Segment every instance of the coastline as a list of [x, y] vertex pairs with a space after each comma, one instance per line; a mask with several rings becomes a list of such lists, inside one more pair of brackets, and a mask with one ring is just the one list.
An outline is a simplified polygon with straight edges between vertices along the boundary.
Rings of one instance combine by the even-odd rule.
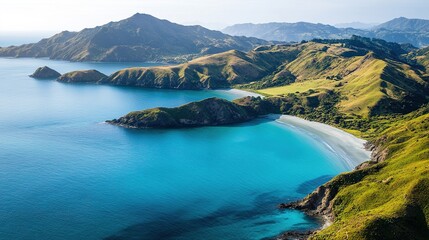
[[266, 117], [279, 123], [287, 125], [307, 135], [324, 144], [328, 150], [340, 158], [345, 167], [349, 170], [352, 170], [362, 163], [371, 159], [371, 151], [367, 150], [364, 145], [367, 141], [356, 137], [351, 134], [339, 129], [326, 124], [307, 120], [298, 117], [287, 115], [270, 114]]
[[264, 96], [260, 94], [254, 92], [231, 88], [232, 89], [219, 89], [220, 91], [224, 91], [233, 95], [235, 95], [238, 97], [236, 98], [249, 97], [247, 96], [254, 97], [259, 97], [264, 98]]
[[[372, 151], [366, 149], [365, 145], [367, 141], [356, 137], [351, 134], [327, 124], [306, 120], [295, 116], [275, 114], [270, 114], [265, 117], [278, 123], [286, 125], [309, 136], [325, 145], [326, 149], [338, 157], [347, 170], [352, 171], [358, 166], [365, 162], [370, 160]], [[317, 231], [327, 228], [333, 223], [332, 210], [328, 205], [331, 200], [330, 191], [326, 190], [326, 184], [315, 190], [305, 198], [291, 203], [283, 203], [278, 206], [282, 209], [297, 209], [309, 215], [320, 218], [323, 223], [318, 229], [308, 229], [304, 231], [287, 231], [274, 238], [278, 240], [299, 239], [306, 239]], [[300, 205], [310, 204], [315, 208], [314, 211]], [[322, 209], [317, 210], [320, 206]], [[328, 207], [325, 206], [327, 203]]]

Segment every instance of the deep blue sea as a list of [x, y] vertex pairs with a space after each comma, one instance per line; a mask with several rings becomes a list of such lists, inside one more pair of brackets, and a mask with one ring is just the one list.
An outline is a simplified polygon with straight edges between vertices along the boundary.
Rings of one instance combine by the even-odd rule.
[[286, 230], [297, 230], [317, 227], [319, 222], [297, 211], [279, 211], [276, 204], [301, 198], [334, 175], [346, 170], [339, 159], [328, 151], [323, 144], [300, 132], [278, 123], [262, 119], [234, 126], [171, 130], [132, 130], [104, 124], [105, 120], [119, 117], [131, 111], [160, 106], [170, 107], [214, 96], [233, 99], [238, 96], [226, 91], [193, 91], [153, 90], [125, 87], [59, 83], [51, 80], [36, 80], [28, 77], [37, 67], [47, 65], [62, 73], [80, 69], [95, 69], [108, 74], [125, 67], [148, 65], [133, 63], [75, 63], [37, 59], [0, 59], [0, 239], [26, 240], [41, 239], [45, 240], [146, 239], [178, 239], [182, 240], [211, 239], [261, 239], [274, 236]]

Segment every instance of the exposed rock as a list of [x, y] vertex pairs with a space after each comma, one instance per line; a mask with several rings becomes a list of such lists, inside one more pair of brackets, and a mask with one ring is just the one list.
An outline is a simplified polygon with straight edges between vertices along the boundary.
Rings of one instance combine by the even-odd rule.
[[[359, 166], [352, 172], [342, 174], [336, 177], [327, 183], [319, 187], [313, 192], [305, 197], [304, 199], [289, 203], [283, 203], [279, 205], [279, 209], [293, 209], [300, 210], [311, 216], [322, 217], [326, 221], [325, 225], [329, 225], [336, 219], [333, 210], [334, 200], [340, 188], [354, 184], [362, 180], [367, 175], [378, 171], [385, 166], [382, 164], [374, 165], [378, 160], [371, 159], [371, 161], [364, 163]], [[376, 141], [379, 145], [380, 141]]]
[[46, 66], [42, 67], [39, 67], [30, 77], [38, 79], [55, 79], [61, 76], [61, 74], [54, 70]]
[[387, 136], [383, 135], [385, 136], [382, 136], [375, 141], [373, 142], [367, 142], [367, 144], [365, 147], [372, 152], [371, 155], [371, 161], [378, 163], [383, 162], [387, 157], [389, 152], [388, 151], [388, 150], [384, 145], [388, 140]]
[[388, 154], [388, 149], [382, 146], [387, 140], [387, 136], [382, 136], [374, 142], [369, 141], [365, 143], [365, 149], [371, 151], [371, 160], [369, 161], [364, 162], [357, 166], [356, 166], [355, 170], [359, 170], [363, 169], [368, 168], [382, 162], [387, 158]]
[[108, 123], [129, 128], [177, 128], [190, 127], [213, 126], [224, 125], [245, 122], [257, 117], [257, 115], [247, 110], [247, 108], [226, 100], [217, 98], [210, 98], [198, 102], [194, 102], [175, 108], [157, 108], [136, 112], [132, 112], [121, 118], [108, 121]]
[[315, 231], [290, 231], [285, 233], [284, 233], [274, 239], [278, 240], [305, 240], [309, 238], [314, 232]]
[[61, 82], [76, 83], [96, 83], [108, 77], [104, 74], [96, 70], [84, 70], [82, 71], [75, 71], [64, 74], [60, 76], [57, 80]]
[[332, 201], [336, 194], [337, 190], [331, 186], [330, 182], [326, 184], [319, 187], [312, 193], [302, 200], [296, 202], [279, 204], [279, 208], [284, 209], [292, 209], [301, 210], [312, 216], [325, 216], [328, 221], [333, 221], [334, 217], [332, 211]]

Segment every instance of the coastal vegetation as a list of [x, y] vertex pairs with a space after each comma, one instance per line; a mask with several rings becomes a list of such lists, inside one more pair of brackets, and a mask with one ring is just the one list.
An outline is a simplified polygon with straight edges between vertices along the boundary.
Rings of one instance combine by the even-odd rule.
[[369, 139], [372, 144], [373, 155], [372, 160], [358, 167], [355, 171], [340, 175], [319, 188], [305, 199], [296, 203], [282, 205], [281, 207], [301, 209], [311, 214], [327, 216], [332, 221], [332, 225], [313, 234], [309, 239], [429, 239], [429, 233], [429, 202], [427, 196], [429, 188], [429, 131], [429, 109], [427, 105], [410, 114], [387, 117], [372, 120], [375, 126], [373, 136]]
[[179, 128], [186, 127], [209, 126], [225, 125], [230, 124], [245, 122], [256, 118], [257, 116], [254, 112], [246, 110], [246, 108], [234, 103], [223, 99], [215, 98], [209, 98], [202, 101], [194, 102], [175, 108], [157, 108], [140, 111], [132, 112], [121, 118], [108, 121], [108, 123], [130, 128]]

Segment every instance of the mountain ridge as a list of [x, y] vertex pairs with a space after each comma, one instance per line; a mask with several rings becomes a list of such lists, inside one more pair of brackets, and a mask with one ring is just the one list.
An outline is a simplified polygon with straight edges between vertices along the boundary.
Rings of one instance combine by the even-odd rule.
[[222, 30], [224, 32], [231, 35], [250, 36], [272, 41], [300, 42], [304, 40], [307, 41], [316, 38], [326, 39], [349, 38], [353, 35], [358, 35], [364, 37], [377, 38], [392, 42], [407, 43], [420, 47], [429, 45], [429, 20], [419, 19], [409, 19], [404, 17], [400, 17], [378, 25], [368, 29], [342, 28], [326, 24], [304, 22], [290, 23], [283, 23], [279, 22], [256, 24], [248, 23], [232, 25]]
[[[139, 67], [120, 70], [108, 76], [97, 76], [93, 78], [78, 77], [74, 78], [69, 76], [87, 76], [86, 72], [73, 72], [63, 77], [69, 82], [83, 82], [124, 86], [133, 86], [147, 88], [182, 89], [196, 90], [207, 89], [233, 88], [250, 89], [265, 95], [273, 95], [286, 96], [291, 93], [303, 93], [309, 104], [318, 102], [317, 98], [330, 90], [340, 94], [335, 104], [341, 114], [368, 117], [374, 115], [385, 115], [412, 111], [428, 101], [426, 92], [429, 88], [429, 80], [427, 74], [423, 69], [427, 63], [427, 52], [422, 50], [411, 50], [402, 45], [381, 40], [365, 38], [355, 36], [351, 39], [339, 40], [315, 40], [297, 44], [260, 46], [248, 52], [233, 50], [198, 58], [179, 65], [155, 67]], [[302, 106], [301, 110], [297, 109], [292, 113], [297, 114], [301, 111], [305, 111], [306, 107]]]
[[49, 38], [43, 39], [36, 43], [0, 48], [0, 56], [9, 57], [47, 57], [54, 59], [76, 61], [127, 62], [145, 62], [149, 61], [182, 62], [200, 56], [235, 49], [247, 51], [258, 45], [267, 43], [267, 41], [245, 37], [233, 37], [217, 31], [210, 30], [200, 26], [185, 26], [156, 18], [150, 15], [137, 13], [131, 17], [117, 22], [112, 22], [92, 28], [86, 28], [78, 32], [63, 31]]

